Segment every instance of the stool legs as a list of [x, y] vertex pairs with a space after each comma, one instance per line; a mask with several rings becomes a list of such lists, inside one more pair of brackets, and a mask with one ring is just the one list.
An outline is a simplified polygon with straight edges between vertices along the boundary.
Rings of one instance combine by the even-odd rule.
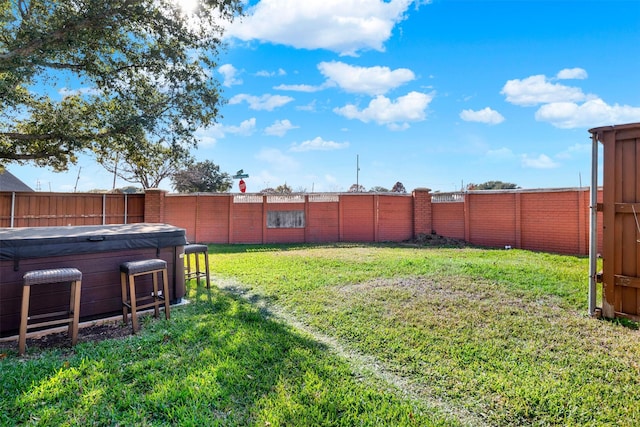
[[72, 341], [72, 345], [75, 345], [77, 342], [79, 323], [80, 302], [81, 294], [81, 283], [78, 281], [73, 281], [71, 285], [70, 310], [73, 314], [73, 321], [69, 326], [69, 330], [71, 337]]
[[[128, 308], [131, 312], [131, 316], [133, 333], [135, 333], [139, 330], [138, 313], [138, 309], [153, 307], [155, 318], [159, 317], [159, 307], [163, 299], [165, 310], [165, 317], [168, 321], [170, 317], [170, 304], [168, 278], [167, 268], [158, 270], [148, 271], [132, 274], [121, 272], [121, 285], [123, 313], [123, 322], [128, 323]], [[139, 276], [145, 274], [152, 274], [153, 294], [149, 297], [144, 297], [153, 299], [151, 303], [140, 306], [138, 306], [138, 299], [136, 295], [136, 290], [135, 277]], [[158, 275], [162, 273], [163, 288], [161, 296], [159, 290]]]
[[133, 332], [136, 333], [139, 328], [138, 324], [137, 311], [137, 305], [136, 303], [137, 299], [135, 287], [135, 275], [129, 275], [129, 291], [130, 299], [131, 315]]
[[[187, 280], [191, 278], [191, 254], [186, 254], [187, 266], [186, 276]], [[197, 254], [196, 255], [197, 257]]]
[[127, 324], [128, 320], [128, 309], [127, 286], [127, 274], [122, 271], [120, 275], [121, 279], [121, 293], [122, 303], [123, 323]]
[[209, 257], [208, 250], [204, 255], [205, 266], [206, 276], [206, 284], [208, 290], [210, 287], [210, 274]]
[[[81, 272], [73, 268], [63, 268], [61, 269], [38, 270], [26, 273], [24, 277], [25, 281], [23, 288], [21, 308], [21, 319], [19, 331], [18, 350], [20, 355], [25, 354], [26, 344], [26, 336], [28, 329], [38, 327], [46, 327], [66, 323], [68, 326], [67, 333], [71, 339], [72, 345], [76, 345], [78, 336], [81, 290]], [[29, 311], [31, 292], [31, 286], [42, 285], [65, 282], [70, 283], [70, 298], [68, 311], [34, 315], [30, 316]], [[29, 324], [29, 322], [35, 320], [39, 320], [39, 322]], [[41, 321], [48, 318], [53, 320]], [[61, 319], [60, 316], [66, 316]]]
[[[210, 276], [209, 255], [207, 250], [203, 250], [202, 252], [194, 252], [185, 254], [186, 258], [186, 269], [185, 280], [197, 279], [198, 284], [201, 277], [205, 277], [206, 281], [206, 285], [209, 290], [210, 286]], [[204, 269], [201, 269], [200, 253], [204, 254]], [[195, 258], [195, 271], [192, 272], [192, 263], [191, 258], [192, 254]]]
[[168, 273], [166, 269], [164, 269], [163, 271], [162, 269], [163, 281], [163, 295], [165, 306], [165, 319], [169, 320], [170, 316], [170, 301], [169, 294], [168, 277]]
[[24, 286], [23, 289], [22, 299], [21, 316], [21, 320], [19, 334], [19, 354], [22, 355], [25, 353], [26, 343], [26, 337], [28, 317], [29, 304], [30, 294], [30, 286]]

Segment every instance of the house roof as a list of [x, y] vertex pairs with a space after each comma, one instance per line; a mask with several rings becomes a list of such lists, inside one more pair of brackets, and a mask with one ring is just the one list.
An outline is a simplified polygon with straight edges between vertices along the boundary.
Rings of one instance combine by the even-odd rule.
[[0, 171], [0, 191], [23, 191], [30, 192], [35, 191], [8, 171], [5, 169], [4, 171]]

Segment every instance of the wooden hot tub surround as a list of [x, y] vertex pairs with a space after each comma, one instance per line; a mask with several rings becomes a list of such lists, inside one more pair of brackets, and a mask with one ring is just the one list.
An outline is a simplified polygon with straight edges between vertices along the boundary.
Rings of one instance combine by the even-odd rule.
[[[80, 311], [81, 320], [94, 319], [122, 313], [122, 304], [120, 274], [120, 265], [125, 262], [156, 258], [166, 261], [169, 283], [169, 297], [172, 302], [179, 302], [185, 295], [183, 253], [186, 242], [186, 234], [184, 229], [165, 224], [147, 223], [119, 225], [52, 227], [0, 228], [0, 337], [16, 334], [19, 328], [23, 276], [27, 271], [66, 267], [81, 270], [83, 278]], [[31, 308], [36, 314], [40, 309], [44, 312], [69, 305], [69, 295], [65, 287], [49, 286], [33, 290]], [[148, 279], [135, 284], [142, 292], [152, 292], [152, 281]]]

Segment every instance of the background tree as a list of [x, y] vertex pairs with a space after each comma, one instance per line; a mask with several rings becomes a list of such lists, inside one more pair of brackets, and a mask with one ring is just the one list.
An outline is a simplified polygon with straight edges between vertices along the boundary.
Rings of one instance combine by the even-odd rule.
[[[0, 1], [0, 118], [0, 166], [13, 162], [31, 162], [65, 171], [81, 151], [96, 151], [98, 161], [114, 164], [112, 155], [118, 152], [120, 161], [131, 165], [133, 170], [152, 172], [156, 166], [141, 161], [161, 152], [167, 165], [183, 159], [184, 151], [196, 145], [195, 130], [215, 122], [221, 102], [218, 82], [211, 77], [222, 34], [221, 20], [232, 21], [242, 10], [242, 0], [202, 0], [194, 13], [186, 14], [176, 0], [82, 0], [53, 2], [48, 0]], [[70, 84], [81, 89], [60, 91]]]
[[516, 184], [499, 181], [488, 181], [481, 184], [475, 184], [471, 183], [467, 185], [467, 190], [480, 190], [503, 189], [514, 189], [518, 188]]
[[389, 192], [389, 190], [387, 188], [379, 186], [374, 186], [368, 191], [371, 192]]
[[[187, 148], [180, 146], [169, 147], [161, 143], [147, 143], [141, 141], [133, 151], [133, 146], [123, 147], [124, 153], [100, 150], [96, 152], [97, 159], [105, 169], [130, 183], [139, 183], [143, 189], [159, 187], [161, 181], [172, 176], [181, 169], [188, 168], [194, 161]], [[120, 160], [123, 156], [126, 160]]]
[[143, 193], [145, 191], [141, 188], [140, 188], [133, 186], [126, 186], [115, 190], [117, 191], [117, 192], [129, 194]]
[[356, 184], [352, 184], [350, 188], [349, 187], [348, 192], [365, 192], [366, 190], [364, 186], [362, 185]]
[[400, 193], [407, 193], [407, 192], [404, 186], [401, 182], [396, 182], [393, 187], [392, 186], [391, 192]]
[[233, 182], [229, 174], [220, 172], [219, 166], [208, 160], [203, 162], [193, 163], [184, 169], [174, 173], [171, 178], [173, 187], [175, 191], [183, 193], [188, 192], [226, 192], [231, 189]]
[[292, 188], [285, 183], [282, 185], [280, 185], [275, 188], [275, 193], [278, 194], [290, 194], [293, 192]]

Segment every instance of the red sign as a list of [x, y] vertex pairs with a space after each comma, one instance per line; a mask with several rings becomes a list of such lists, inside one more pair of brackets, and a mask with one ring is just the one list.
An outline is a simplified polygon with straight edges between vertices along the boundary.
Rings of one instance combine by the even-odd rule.
[[242, 193], [245, 193], [246, 189], [246, 184], [244, 180], [242, 179], [240, 179], [239, 184], [239, 188]]

